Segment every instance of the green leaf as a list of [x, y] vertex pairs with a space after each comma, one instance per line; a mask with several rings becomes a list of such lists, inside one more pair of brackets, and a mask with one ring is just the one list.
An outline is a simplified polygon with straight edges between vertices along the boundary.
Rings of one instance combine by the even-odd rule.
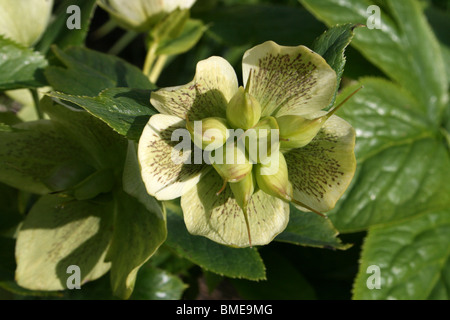
[[[15, 103], [8, 98], [2, 99], [5, 97], [0, 97], [0, 107], [1, 109], [6, 108], [6, 111], [0, 111], [0, 122], [4, 127], [16, 124], [22, 122], [17, 116], [15, 112], [11, 110], [12, 111], [8, 110], [10, 106], [11, 105]], [[5, 102], [5, 104], [2, 103]]]
[[108, 198], [100, 198], [95, 201], [72, 201], [53, 195], [43, 197], [35, 204], [23, 223], [17, 239], [16, 252], [17, 267], [16, 272], [16, 279], [19, 285], [25, 288], [33, 290], [61, 290], [66, 289], [66, 282], [71, 273], [67, 273], [67, 268], [72, 265], [80, 266], [82, 283], [99, 278], [109, 270], [110, 263], [103, 262], [112, 237], [112, 206]]
[[116, 88], [112, 89], [108, 89], [100, 93], [98, 97], [77, 96], [56, 92], [48, 93], [49, 96], [73, 103], [81, 107], [90, 113], [103, 121], [120, 134], [125, 136], [129, 139], [138, 141], [144, 128], [148, 121], [151, 115], [157, 113], [155, 109], [150, 105], [150, 91], [146, 91], [142, 90], [125, 88]]
[[0, 123], [0, 132], [12, 132], [13, 130], [14, 129], [10, 126], [3, 123]]
[[350, 247], [351, 245], [342, 244], [339, 238], [337, 238], [338, 232], [334, 227], [329, 219], [325, 219], [310, 212], [303, 212], [295, 208], [292, 204], [290, 207], [290, 216], [288, 225], [284, 231], [274, 239], [275, 240], [299, 245], [323, 248], [339, 249], [344, 250]]
[[315, 299], [315, 293], [313, 288], [285, 256], [277, 252], [264, 249], [262, 255], [267, 267], [267, 280], [257, 282], [245, 280], [239, 280], [233, 279], [232, 284], [237, 290], [240, 296], [249, 300], [294, 300]]
[[359, 162], [363, 162], [367, 159], [390, 147], [407, 144], [420, 139], [431, 138], [435, 135], [435, 130], [427, 121], [421, 112], [421, 108], [409, 93], [399, 86], [389, 81], [379, 78], [361, 78], [358, 83], [343, 89], [336, 103], [340, 103], [356, 89], [362, 86], [364, 87], [342, 107], [338, 112], [339, 115], [350, 123], [357, 131], [357, 141], [355, 149], [356, 155]]
[[[409, 299], [420, 300], [429, 298], [449, 300], [450, 296], [448, 289], [450, 284], [449, 280], [450, 242], [450, 210], [430, 212], [399, 223], [374, 227], [370, 229], [363, 248], [360, 270], [354, 285], [354, 298], [367, 300], [392, 299], [404, 300]], [[372, 283], [372, 279], [368, 279], [372, 274], [367, 272], [368, 266], [375, 265], [380, 268], [381, 288], [370, 290], [367, 286], [367, 282]]]
[[160, 214], [160, 218], [164, 219], [162, 208], [159, 202], [153, 197], [149, 195], [147, 191], [144, 183], [141, 177], [140, 167], [137, 156], [136, 148], [134, 142], [130, 141], [128, 143], [128, 149], [123, 172], [123, 190], [128, 194], [135, 198], [142, 204], [151, 212], [153, 212], [156, 214]]
[[185, 226], [183, 219], [175, 212], [182, 209], [170, 203], [166, 203], [168, 231], [168, 236], [166, 244], [171, 247], [181, 256], [197, 264], [206, 270], [232, 278], [243, 278], [251, 280], [258, 280], [265, 279], [265, 267], [256, 249], [248, 248], [233, 248], [221, 245], [201, 236], [196, 236], [189, 234]]
[[35, 88], [44, 86], [46, 83], [43, 74], [43, 69], [47, 67], [48, 63], [43, 55], [30, 49], [16, 43], [11, 40], [7, 39], [0, 35], [0, 90], [8, 90], [22, 88]]
[[50, 175], [53, 169], [57, 166], [68, 161], [83, 161], [83, 150], [79, 145], [74, 143], [52, 122], [48, 120], [37, 121], [17, 124], [13, 128], [18, 129], [13, 132], [0, 132], [0, 158], [1, 162], [0, 171], [0, 181], [14, 187], [34, 193], [42, 194], [50, 191], [44, 182]]
[[102, 91], [108, 88], [127, 87], [138, 89], [147, 90], [154, 88], [146, 76], [136, 67], [117, 57], [81, 47], [72, 47], [63, 51], [54, 45], [53, 50], [58, 59], [64, 64], [65, 68], [58, 66], [50, 66], [45, 71], [45, 75], [48, 81], [55, 91], [59, 91], [71, 95], [96, 96]]
[[0, 282], [12, 280], [14, 279], [14, 271], [16, 267], [14, 256], [15, 240], [13, 239], [0, 236]]
[[127, 146], [127, 140], [115, 132], [103, 122], [87, 112], [73, 109], [53, 103], [49, 97], [45, 97], [41, 102], [41, 109], [47, 113], [58, 128], [64, 133], [66, 137], [81, 145], [82, 151], [79, 156], [85, 158], [85, 162], [99, 170], [106, 169], [114, 169], [121, 175], [126, 154]]
[[150, 40], [157, 43], [161, 41], [173, 39], [179, 36], [188, 20], [191, 12], [187, 9], [176, 9], [171, 12], [163, 19], [158, 22], [151, 30], [149, 34], [151, 38]]
[[317, 35], [322, 33], [326, 29], [324, 25], [319, 22], [303, 8], [277, 5], [261, 4], [243, 4], [225, 7], [221, 6], [213, 10], [209, 10], [198, 16], [207, 24], [211, 24], [206, 34], [216, 39], [229, 46], [245, 46], [245, 50], [252, 46], [266, 41], [271, 40], [283, 45], [297, 45], [302, 44], [310, 46]]
[[330, 104], [330, 108], [334, 104], [344, 70], [346, 59], [344, 53], [346, 48], [350, 43], [354, 35], [354, 29], [359, 26], [357, 25], [351, 23], [333, 27], [317, 38], [313, 45], [313, 51], [314, 51], [322, 56], [336, 73], [337, 77], [337, 83], [335, 95]]
[[[361, 81], [365, 88], [356, 95], [340, 110], [339, 115], [351, 123], [357, 133], [356, 155], [358, 161], [356, 174], [351, 185], [337, 207], [329, 216], [339, 232], [352, 232], [362, 230], [371, 226], [402, 219], [426, 212], [440, 210], [450, 206], [450, 186], [448, 182], [450, 178], [450, 156], [439, 133], [435, 133], [421, 114], [418, 106], [405, 91], [385, 80], [368, 78]], [[339, 97], [338, 102], [360, 85], [358, 84], [345, 89]]]
[[189, 19], [185, 24], [181, 34], [174, 38], [165, 39], [160, 42], [156, 51], [156, 55], [175, 55], [180, 54], [186, 52], [192, 48], [200, 39], [207, 28], [200, 20]]
[[35, 297], [38, 299], [52, 299], [57, 298], [62, 296], [61, 292], [55, 291], [33, 290], [29, 290], [19, 286], [14, 280], [6, 281], [0, 282], [0, 288], [1, 288], [15, 295], [16, 299], [29, 299], [29, 297]]
[[22, 217], [19, 212], [18, 197], [18, 190], [10, 187], [4, 184], [0, 183], [0, 206], [1, 210], [0, 215], [0, 235], [5, 235], [10, 230], [18, 226], [18, 224], [22, 221]]
[[[84, 44], [89, 28], [91, 19], [93, 15], [96, 4], [96, 0], [65, 0], [60, 3], [54, 14], [55, 18], [47, 28], [41, 39], [36, 46], [37, 50], [46, 55], [51, 45], [57, 45], [63, 49], [69, 46], [76, 46]], [[71, 17], [73, 13], [67, 13], [67, 8], [72, 5], [77, 5], [80, 9], [80, 29], [69, 29], [67, 26], [67, 20]]]
[[134, 198], [123, 192], [120, 191], [115, 193], [115, 213], [113, 239], [107, 255], [107, 261], [112, 261], [111, 274], [111, 285], [114, 295], [126, 299], [132, 294], [139, 268], [151, 257], [166, 238], [167, 233], [165, 220], [161, 218], [162, 214], [161, 212], [147, 210], [147, 208]]
[[[358, 30], [352, 43], [371, 62], [406, 89], [418, 99], [422, 110], [430, 121], [435, 124], [439, 123], [448, 98], [448, 84], [445, 72], [445, 67], [439, 45], [426, 20], [419, 1], [413, 0], [398, 1], [388, 0], [385, 7], [390, 11], [381, 13], [381, 29], [362, 28]], [[337, 24], [350, 23], [366, 24], [368, 18], [371, 14], [367, 12], [369, 5], [376, 5], [377, 1], [343, 0], [301, 0], [299, 1], [320, 19], [330, 26]]]
[[450, 11], [439, 10], [436, 6], [430, 5], [425, 9], [425, 12], [427, 19], [434, 31], [439, 41], [443, 57], [446, 70], [447, 78], [450, 85], [450, 39], [448, 36], [448, 31], [450, 28]]
[[439, 278], [437, 281], [435, 286], [430, 294], [427, 298], [427, 299], [432, 300], [449, 300], [450, 296], [448, 288], [450, 287], [450, 279], [448, 275], [450, 274], [450, 259], [447, 258], [447, 260], [440, 273]]
[[449, 83], [450, 85], [450, 47], [441, 45], [441, 49], [442, 53], [445, 64], [446, 72]]
[[143, 267], [138, 273], [134, 292], [130, 298], [132, 300], [179, 300], [187, 286], [181, 281], [181, 279], [163, 270], [152, 267]]

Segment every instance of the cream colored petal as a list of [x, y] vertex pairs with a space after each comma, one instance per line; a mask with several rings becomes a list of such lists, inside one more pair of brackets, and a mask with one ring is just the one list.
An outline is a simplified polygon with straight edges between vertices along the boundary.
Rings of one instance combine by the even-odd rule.
[[[249, 241], [247, 229], [243, 212], [236, 201], [229, 186], [217, 197], [216, 193], [222, 186], [222, 179], [215, 171], [211, 171], [201, 179], [197, 185], [182, 196], [181, 201], [185, 223], [189, 232], [196, 235], [201, 235], [221, 244], [236, 247], [249, 247]], [[265, 245], [272, 241], [274, 237], [280, 233], [286, 228], [289, 218], [289, 204], [267, 194], [260, 190], [253, 194], [248, 204], [248, 218], [252, 242], [252, 245]]]
[[[185, 157], [178, 156], [179, 153], [172, 152], [177, 145], [185, 140], [183, 139], [172, 141], [172, 135], [175, 130], [180, 129], [184, 130], [189, 145], [190, 143], [190, 138], [189, 134], [185, 128], [185, 121], [175, 116], [158, 114], [151, 117], [143, 132], [139, 143], [138, 152], [138, 156], [141, 168], [141, 175], [149, 194], [155, 197], [159, 200], [168, 200], [177, 198], [194, 186], [199, 180], [202, 173], [209, 169], [209, 166], [202, 164], [195, 164], [191, 158], [193, 150], [185, 152]], [[185, 159], [191, 159], [191, 164], [184, 164]]]
[[260, 102], [262, 109], [262, 116], [274, 115], [279, 116], [292, 114], [303, 115], [317, 111], [328, 106], [335, 92], [336, 84], [336, 73], [320, 55], [303, 46], [292, 47], [280, 46], [272, 41], [268, 41], [249, 50], [244, 54], [243, 63], [243, 71], [244, 83], [246, 83], [251, 70], [250, 93]]
[[0, 0], [0, 33], [10, 39], [25, 46], [30, 46], [37, 42], [45, 30], [50, 18], [53, 4], [53, 0]]
[[196, 0], [97, 0], [98, 5], [107, 11], [124, 27], [133, 29], [137, 31], [147, 31], [161, 18], [166, 14], [171, 12], [178, 8], [183, 9], [189, 9]]
[[163, 3], [164, 11], [169, 12], [170, 12], [176, 9], [177, 8], [183, 9], [187, 9], [191, 8], [196, 1], [197, 0], [163, 0], [165, 1], [160, 1]]
[[[326, 212], [332, 209], [347, 188], [351, 181], [355, 172], [356, 166], [356, 162], [354, 153], [355, 137], [355, 131], [347, 122], [336, 116], [332, 116], [327, 121], [314, 139], [306, 146], [302, 148], [295, 149], [285, 154], [286, 161], [288, 165], [289, 179], [294, 187], [294, 198], [316, 210], [322, 212]], [[299, 208], [304, 211], [308, 211], [303, 208]]]
[[161, 113], [174, 115], [185, 120], [188, 115], [189, 120], [200, 120], [207, 117], [226, 117], [225, 111], [228, 102], [237, 91], [238, 87], [237, 77], [233, 68], [225, 59], [218, 57], [212, 57], [201, 61], [197, 64], [196, 73], [194, 79], [186, 85], [161, 89], [152, 93], [151, 98], [152, 105]]

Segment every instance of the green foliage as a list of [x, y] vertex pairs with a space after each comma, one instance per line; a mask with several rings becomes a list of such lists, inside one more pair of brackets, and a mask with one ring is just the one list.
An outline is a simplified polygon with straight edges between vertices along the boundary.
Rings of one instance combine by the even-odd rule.
[[136, 276], [139, 269], [152, 255], [166, 238], [166, 232], [165, 221], [158, 213], [160, 207], [155, 207], [153, 211], [150, 211], [136, 199], [124, 193], [116, 193], [114, 231], [111, 246], [106, 257], [106, 261], [112, 261], [111, 274], [111, 285], [114, 294], [122, 298], [128, 298], [133, 291]]
[[17, 269], [15, 275], [17, 281], [20, 286], [35, 290], [62, 290], [66, 288], [66, 282], [68, 277], [67, 268], [72, 265], [78, 265], [82, 271], [82, 282], [96, 279], [108, 271], [110, 266], [104, 259], [110, 242], [112, 225], [110, 202], [100, 199], [96, 201], [82, 201], [70, 200], [53, 195], [41, 197], [27, 216], [20, 230], [17, 241], [16, 250]]
[[141, 134], [150, 116], [157, 112], [149, 103], [150, 95], [150, 91], [126, 88], [113, 88], [104, 90], [97, 97], [75, 96], [56, 92], [48, 94], [52, 97], [57, 98], [62, 100], [74, 103], [105, 122], [114, 130], [132, 140], [139, 140]]
[[[91, 20], [95, 10], [96, 0], [66, 0], [60, 1], [55, 11], [56, 18], [51, 22], [46, 31], [36, 46], [37, 50], [45, 54], [49, 51], [51, 45], [57, 45], [61, 48], [65, 48], [71, 46], [83, 45], [87, 36]], [[81, 16], [80, 29], [67, 29], [66, 22], [69, 16], [67, 9], [70, 5], [75, 5], [79, 7]]]
[[[365, 28], [358, 31], [352, 44], [370, 61], [403, 87], [416, 97], [422, 110], [434, 124], [439, 123], [447, 100], [448, 88], [444, 64], [438, 43], [422, 12], [421, 6], [417, 0], [407, 0], [405, 1], [386, 1], [389, 12], [383, 11], [381, 15], [381, 29], [373, 29]], [[376, 1], [341, 0], [299, 0], [320, 19], [329, 25], [348, 23], [366, 24], [369, 14], [366, 14], [368, 6], [372, 4], [377, 5]]]
[[47, 67], [48, 63], [44, 56], [40, 53], [16, 43], [0, 35], [0, 90], [8, 90], [20, 88], [30, 88], [39, 87], [45, 85], [46, 83], [42, 73], [44, 68]]
[[174, 55], [184, 53], [190, 49], [199, 41], [203, 34], [207, 29], [201, 20], [188, 19], [185, 23], [183, 29], [177, 37], [167, 38], [161, 41], [156, 51], [156, 54], [161, 55]]
[[[233, 298], [254, 299], [318, 299], [332, 297], [375, 300], [382, 299], [449, 299], [450, 275], [450, 109], [449, 96], [450, 70], [449, 5], [438, 1], [402, 0], [299, 0], [199, 1], [191, 10], [176, 10], [164, 16], [150, 29], [137, 35], [127, 47], [119, 41], [123, 31], [106, 25], [101, 33], [95, 32], [103, 21], [95, 0], [55, 0], [54, 16], [38, 43], [30, 49], [0, 35], [0, 299], [121, 299], [154, 300], [211, 297], [230, 285]], [[306, 45], [322, 56], [337, 74], [338, 89], [328, 109], [338, 105], [363, 86], [337, 113], [355, 128], [357, 135], [356, 148], [357, 170], [349, 188], [326, 219], [291, 206], [288, 226], [269, 246], [240, 249], [228, 247], [188, 233], [179, 201], [158, 201], [149, 195], [142, 180], [136, 145], [149, 118], [158, 112], [150, 103], [150, 96], [156, 85], [175, 86], [192, 80], [197, 62], [213, 55], [225, 56], [239, 74], [243, 52], [269, 39], [283, 45]], [[28, 121], [16, 112], [29, 112], [31, 105], [14, 101], [14, 89], [31, 89], [37, 121]], [[68, 6], [73, 4], [81, 8], [81, 29], [69, 30], [66, 25]], [[68, 269], [70, 265], [80, 266], [82, 290], [67, 290]], [[378, 5], [381, 10], [381, 28], [371, 29], [369, 21], [368, 5]], [[380, 289], [369, 289], [370, 266], [380, 267]], [[120, 57], [106, 52], [117, 47], [122, 49]]]
[[[441, 47], [428, 25], [418, 1], [387, 1], [381, 15], [382, 29], [358, 29], [352, 43], [365, 57], [382, 70], [397, 83], [371, 77], [360, 79], [360, 83], [347, 87], [339, 97], [338, 102], [342, 100], [362, 84], [364, 88], [338, 113], [356, 128], [358, 136], [356, 150], [358, 165], [357, 174], [339, 207], [330, 217], [340, 232], [352, 232], [369, 228], [369, 233], [364, 245], [359, 274], [354, 283], [354, 299], [448, 299], [448, 293], [445, 293], [448, 252], [448, 222], [446, 218], [450, 212], [449, 186], [450, 170], [450, 158], [447, 137], [447, 128], [440, 126], [448, 120], [448, 83]], [[314, 1], [304, 0], [304, 4], [322, 20], [331, 25], [345, 22], [364, 23], [366, 4], [350, 0], [341, 1], [325, 0]], [[381, 276], [381, 290], [369, 290], [365, 282], [369, 276], [366, 271], [370, 265], [379, 265]]]
[[330, 220], [326, 219], [314, 214], [302, 212], [291, 205], [290, 208], [291, 211], [289, 223], [287, 227], [281, 234], [277, 236], [275, 240], [299, 245], [326, 248], [340, 249], [344, 250], [350, 247], [350, 244], [342, 244], [341, 240], [337, 238], [338, 232], [334, 227]]
[[34, 122], [29, 122], [18, 124], [13, 127], [17, 131], [7, 132], [0, 132], [0, 158], [2, 162], [0, 169], [0, 180], [3, 182], [20, 189], [35, 193], [42, 194], [50, 191], [45, 184], [45, 180], [49, 177], [52, 171], [57, 165], [73, 160], [84, 161], [80, 158], [83, 154], [78, 143], [71, 142], [66, 135], [58, 129], [56, 124], [48, 120], [41, 120]]
[[105, 89], [120, 87], [126, 87], [145, 90], [154, 88], [152, 85], [139, 69], [123, 60], [116, 57], [80, 47], [76, 47], [70, 48], [64, 51], [56, 47], [52, 47], [56, 56], [65, 67], [57, 66], [51, 66], [45, 70], [45, 75], [49, 83], [55, 91], [59, 91], [70, 95], [91, 96], [96, 96]]
[[[354, 293], [354, 299], [439, 299], [448, 300], [448, 292], [445, 288], [449, 287], [449, 261], [450, 251], [448, 245], [450, 238], [450, 215], [448, 210], [425, 213], [404, 221], [371, 228], [363, 249], [360, 272], [355, 282]], [[369, 290], [366, 285], [367, 275], [365, 271], [369, 266], [374, 264], [380, 266], [381, 271], [381, 288], [377, 290]]]
[[250, 47], [268, 40], [272, 40], [280, 44], [287, 45], [296, 45], [303, 44], [310, 47], [316, 37], [322, 33], [326, 29], [323, 24], [314, 19], [305, 9], [297, 7], [291, 7], [276, 5], [276, 0], [273, 4], [238, 4], [231, 6], [214, 8], [211, 10], [198, 14], [199, 18], [210, 24], [207, 34], [221, 42], [233, 47], [245, 46]]
[[[344, 25], [337, 26], [327, 31], [314, 42], [312, 49], [323, 57], [336, 73], [337, 77], [337, 87], [339, 87], [344, 70], [344, 67], [346, 63], [346, 58], [344, 54], [346, 48], [350, 43], [354, 35], [354, 29], [360, 26], [358, 25], [349, 23]], [[330, 108], [334, 104], [337, 94], [337, 90], [330, 104]]]
[[291, 263], [287, 258], [280, 254], [270, 251], [263, 251], [263, 257], [267, 267], [267, 281], [263, 281], [257, 282], [245, 280], [233, 280], [232, 282], [238, 292], [243, 298], [253, 300], [304, 300], [315, 299], [315, 295], [314, 290], [304, 277], [301, 274]]
[[168, 228], [168, 233], [167, 244], [174, 249], [177, 254], [190, 260], [201, 267], [206, 270], [233, 278], [244, 278], [254, 280], [258, 280], [265, 279], [265, 267], [258, 253], [255, 249], [247, 248], [244, 249], [232, 248], [220, 245], [206, 238], [189, 234], [182, 219], [179, 214], [173, 211], [171, 202], [166, 207], [168, 214], [167, 220]]
[[181, 298], [183, 291], [186, 289], [186, 285], [177, 277], [163, 270], [150, 267], [143, 267], [138, 274], [138, 280], [131, 299], [140, 300], [176, 300]]

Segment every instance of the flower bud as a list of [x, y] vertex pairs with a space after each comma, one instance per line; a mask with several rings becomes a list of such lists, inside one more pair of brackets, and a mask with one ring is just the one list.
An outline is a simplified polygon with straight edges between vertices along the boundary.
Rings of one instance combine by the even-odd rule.
[[193, 122], [187, 121], [186, 127], [190, 133], [193, 141], [196, 146], [202, 149], [204, 149], [209, 146], [211, 151], [222, 146], [226, 141], [229, 135], [227, 124], [226, 120], [222, 118], [216, 117], [210, 117], [202, 120], [198, 120]]
[[53, 0], [0, 0], [0, 34], [16, 42], [25, 46], [31, 46], [36, 43], [44, 32], [50, 19], [53, 5]]
[[247, 207], [251, 197], [253, 195], [256, 183], [254, 179], [254, 176], [251, 171], [243, 179], [237, 182], [231, 183], [229, 184], [234, 196], [236, 201], [243, 211], [245, 221], [247, 229], [248, 237], [249, 241], [249, 245], [252, 246], [250, 226], [248, 219], [248, 214]]
[[303, 147], [311, 142], [317, 134], [322, 127], [324, 123], [328, 118], [326, 115], [312, 120], [304, 118], [305, 117], [294, 115], [288, 115], [277, 118], [278, 123], [280, 132], [280, 147], [283, 149], [287, 149], [298, 148]]
[[320, 130], [325, 122], [337, 111], [354, 95], [364, 87], [360, 87], [347, 97], [339, 104], [322, 116], [314, 119], [308, 119], [301, 116], [293, 115], [287, 115], [276, 118], [280, 129], [280, 141], [281, 139], [280, 147], [283, 149], [290, 149], [303, 147], [310, 143], [313, 140]]
[[245, 177], [252, 169], [252, 165], [249, 161], [245, 153], [245, 150], [243, 150], [233, 143], [234, 144], [226, 144], [219, 148], [212, 151], [209, 157], [211, 163], [220, 176], [224, 179], [225, 182], [237, 182], [245, 178]]
[[245, 145], [249, 155], [249, 159], [254, 163], [259, 163], [263, 162], [266, 163], [271, 156], [272, 151], [277, 152], [279, 149], [279, 129], [278, 124], [275, 118], [270, 116], [262, 119], [252, 128], [248, 130], [245, 135]]
[[288, 178], [288, 171], [286, 162], [284, 157], [282, 153], [278, 151], [278, 156], [273, 157], [269, 164], [257, 164], [255, 168], [255, 176], [258, 187], [263, 191], [268, 194], [286, 201], [291, 201], [293, 194], [293, 189], [291, 184]]
[[246, 212], [248, 203], [250, 199], [254, 192], [255, 186], [254, 176], [251, 171], [250, 171], [241, 181], [235, 182], [229, 184], [234, 195], [236, 201], [241, 208]]
[[238, 128], [246, 130], [252, 127], [257, 124], [260, 119], [261, 113], [261, 107], [258, 101], [247, 92], [243, 87], [239, 87], [239, 88], [235, 95], [231, 99], [228, 104], [226, 111], [226, 116], [229, 123], [233, 128]]

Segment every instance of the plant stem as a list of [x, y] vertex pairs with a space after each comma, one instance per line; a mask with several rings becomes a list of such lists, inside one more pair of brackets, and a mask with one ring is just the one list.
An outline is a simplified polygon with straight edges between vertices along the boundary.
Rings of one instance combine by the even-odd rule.
[[39, 119], [43, 119], [44, 117], [43, 113], [40, 107], [40, 102], [39, 95], [37, 89], [29, 89], [33, 99], [34, 105], [38, 118]]
[[102, 38], [108, 34], [117, 27], [117, 25], [115, 21], [111, 19], [101, 26], [101, 27], [94, 31], [92, 35], [95, 40]]
[[108, 52], [109, 54], [116, 55], [118, 54], [134, 40], [138, 34], [139, 33], [137, 33], [133, 31], [127, 31], [113, 46]]
[[166, 63], [169, 56], [167, 55], [162, 55], [160, 56], [159, 56], [152, 69], [151, 70], [149, 77], [150, 81], [155, 84], [157, 81]]
[[155, 60], [157, 56], [156, 57], [156, 52], [157, 44], [154, 42], [152, 42], [149, 47], [146, 57], [143, 69], [143, 73], [147, 76], [150, 76], [150, 73]]

